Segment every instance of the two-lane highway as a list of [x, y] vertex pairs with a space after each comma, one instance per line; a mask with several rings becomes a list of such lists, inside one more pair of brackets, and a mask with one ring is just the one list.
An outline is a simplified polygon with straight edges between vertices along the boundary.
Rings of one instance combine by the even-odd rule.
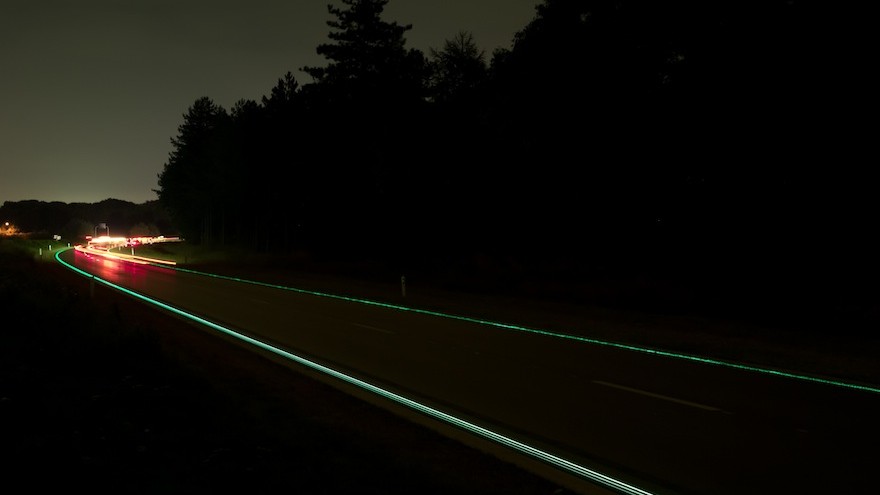
[[855, 493], [871, 488], [878, 460], [880, 393], [870, 388], [854, 388], [684, 359], [532, 331], [305, 292], [96, 257], [69, 250], [60, 255], [64, 261], [99, 278], [330, 367], [571, 462], [652, 493], [708, 494]]

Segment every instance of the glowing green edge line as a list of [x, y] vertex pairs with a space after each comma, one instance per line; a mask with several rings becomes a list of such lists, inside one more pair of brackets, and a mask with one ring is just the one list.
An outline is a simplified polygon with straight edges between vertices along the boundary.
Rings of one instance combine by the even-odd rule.
[[[652, 495], [651, 493], [570, 461], [433, 408], [302, 357], [245, 335], [240, 334], [210, 321], [148, 297], [88, 273], [62, 260], [60, 254], [70, 248], [64, 248], [55, 253], [55, 260], [73, 271], [98, 282], [144, 301], [270, 352], [403, 405], [416, 411], [458, 427], [569, 472], [628, 495]], [[167, 265], [157, 265], [167, 268]]]
[[485, 320], [380, 302], [289, 287], [234, 277], [203, 272], [179, 267], [156, 264], [154, 266], [211, 277], [291, 291], [312, 295], [383, 307], [402, 311], [406, 311], [459, 320], [489, 326], [542, 335], [592, 344], [611, 347], [666, 357], [743, 370], [751, 372], [756, 372], [788, 378], [876, 393], [880, 393], [880, 388], [870, 386], [776, 370], [727, 361], [613, 342], [525, 327], [516, 325]]

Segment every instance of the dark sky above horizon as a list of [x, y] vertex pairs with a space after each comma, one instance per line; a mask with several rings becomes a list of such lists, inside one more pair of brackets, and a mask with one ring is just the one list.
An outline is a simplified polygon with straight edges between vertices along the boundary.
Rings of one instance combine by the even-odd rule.
[[[156, 198], [157, 178], [171, 150], [170, 142], [188, 107], [200, 96], [208, 96], [227, 109], [240, 98], [260, 100], [288, 70], [303, 84], [312, 80], [298, 68], [326, 65], [326, 60], [316, 54], [316, 46], [329, 41], [327, 4], [341, 5], [340, 1], [228, 0], [3, 0], [0, 11], [0, 202], [30, 200], [94, 203], [110, 197], [140, 203]], [[428, 52], [461, 31], [470, 31], [488, 58], [496, 47], [510, 47], [514, 34], [533, 18], [538, 0], [390, 0], [384, 15], [385, 20], [414, 26], [406, 35], [408, 47]]]

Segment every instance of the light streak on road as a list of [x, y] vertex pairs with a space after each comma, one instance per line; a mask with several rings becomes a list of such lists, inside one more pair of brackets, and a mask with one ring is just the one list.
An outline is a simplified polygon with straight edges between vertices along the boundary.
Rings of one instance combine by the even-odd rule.
[[[533, 458], [544, 462], [561, 470], [625, 495], [652, 495], [652, 493], [612, 477], [491, 430], [365, 381], [249, 336], [242, 334], [206, 319], [149, 297], [93, 275], [62, 260], [59, 255], [70, 248], [64, 248], [55, 253], [55, 259], [64, 266], [81, 275], [143, 301], [208, 327], [259, 348], [364, 390], [402, 405], [412, 410], [454, 426]], [[358, 300], [346, 298], [340, 298], [348, 300]]]
[[176, 265], [175, 261], [133, 255], [129, 255], [124, 253], [113, 253], [106, 250], [89, 247], [85, 247], [78, 245], [73, 249], [91, 255], [98, 256], [145, 265], [150, 264], [166, 265], [171, 266]]

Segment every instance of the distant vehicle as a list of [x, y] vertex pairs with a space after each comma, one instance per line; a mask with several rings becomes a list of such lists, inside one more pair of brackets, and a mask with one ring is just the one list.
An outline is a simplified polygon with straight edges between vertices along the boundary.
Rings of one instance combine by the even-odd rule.
[[87, 247], [91, 248], [107, 250], [117, 247], [126, 246], [128, 242], [128, 238], [122, 237], [99, 236], [87, 239]]

